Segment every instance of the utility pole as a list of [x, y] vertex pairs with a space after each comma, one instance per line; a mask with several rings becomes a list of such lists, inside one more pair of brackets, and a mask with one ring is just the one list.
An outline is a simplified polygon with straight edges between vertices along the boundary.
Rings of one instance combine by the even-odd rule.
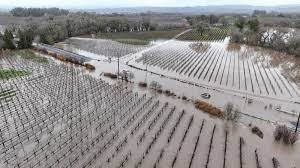
[[117, 71], [118, 74], [117, 75], [119, 81], [119, 58], [120, 56], [118, 52], [118, 73]]
[[[147, 55], [145, 55], [146, 57], [145, 57], [146, 71], [145, 79], [145, 83], [147, 83], [147, 79], [148, 65], [147, 60]], [[152, 53], [151, 56], [152, 58]]]
[[299, 114], [298, 119], [296, 127], [295, 132], [296, 133], [298, 129], [300, 118], [300, 111]]

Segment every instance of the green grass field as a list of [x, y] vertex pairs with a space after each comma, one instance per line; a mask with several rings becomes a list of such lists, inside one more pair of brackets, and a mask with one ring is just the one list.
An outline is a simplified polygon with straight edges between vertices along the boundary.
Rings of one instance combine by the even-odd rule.
[[201, 37], [201, 34], [195, 30], [190, 31], [182, 35], [177, 38], [179, 40], [188, 40], [205, 41], [222, 40], [226, 37], [228, 36], [229, 28], [224, 28], [214, 27], [209, 30], [204, 32]]
[[33, 61], [33, 62], [42, 63], [48, 63], [48, 62], [47, 58], [42, 57], [37, 55], [32, 51], [28, 50], [16, 50], [12, 52], [14, 53], [13, 54], [21, 57], [22, 58]]
[[115, 41], [126, 44], [139, 45], [148, 45], [149, 43], [150, 42], [146, 40], [132, 39], [114, 39], [114, 41]]
[[0, 69], [0, 80], [3, 79], [8, 79], [17, 77], [26, 76], [31, 74], [31, 72], [25, 71], [20, 71], [12, 69]]
[[104, 33], [99, 33], [97, 36], [97, 38], [107, 39], [111, 39], [122, 43], [137, 45], [145, 45], [149, 44], [150, 41], [160, 39], [170, 39], [172, 38], [181, 32], [183, 31], [181, 30], [169, 30], [167, 31], [156, 31], [136, 32], [124, 32]]

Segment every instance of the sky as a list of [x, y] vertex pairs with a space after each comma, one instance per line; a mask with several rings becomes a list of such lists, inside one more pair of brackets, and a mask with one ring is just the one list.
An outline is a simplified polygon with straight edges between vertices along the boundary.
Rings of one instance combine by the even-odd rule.
[[0, 0], [0, 8], [15, 7], [48, 7], [71, 8], [111, 8], [126, 7], [149, 6], [173, 7], [199, 6], [216, 5], [231, 5], [236, 4], [255, 5], [270, 6], [279, 5], [296, 4], [300, 4], [300, 0]]

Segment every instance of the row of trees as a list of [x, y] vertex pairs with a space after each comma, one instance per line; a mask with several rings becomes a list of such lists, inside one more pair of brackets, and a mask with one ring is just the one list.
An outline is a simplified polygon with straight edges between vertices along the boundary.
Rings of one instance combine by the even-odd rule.
[[1, 45], [0, 47], [3, 48], [10, 49], [14, 49], [16, 48], [14, 42], [13, 38], [14, 39], [12, 32], [13, 31], [11, 31], [7, 29], [6, 29], [4, 33], [4, 34], [3, 36], [0, 32], [0, 40], [1, 42], [2, 40]]
[[218, 24], [224, 26], [228, 26], [228, 21], [225, 16], [219, 16], [211, 14], [212, 15], [204, 15], [190, 16], [186, 17], [186, 19], [191, 26], [194, 26], [200, 23], [205, 23], [211, 25]]
[[193, 28], [194, 29], [199, 33], [200, 33], [201, 36], [213, 26], [221, 26], [225, 27], [229, 25], [228, 18], [227, 20], [225, 16], [218, 16], [214, 15], [210, 14], [212, 15], [204, 15], [190, 16], [186, 17], [186, 19]]
[[238, 17], [235, 23], [235, 27], [231, 31], [231, 42], [238, 43], [244, 43], [250, 45], [265, 47], [271, 48], [279, 51], [286, 52], [293, 55], [300, 56], [300, 36], [296, 32], [292, 32], [290, 29], [277, 27], [268, 27], [262, 26], [257, 18], [252, 18], [248, 19], [244, 17]]
[[26, 17], [30, 16], [37, 17], [43, 16], [47, 14], [57, 16], [64, 15], [68, 15], [69, 11], [64, 9], [54, 8], [24, 8], [18, 7], [13, 9], [9, 12], [14, 16], [19, 17]]
[[15, 43], [13, 32], [11, 30], [7, 29], [6, 29], [3, 35], [0, 32], [0, 48], [11, 49], [17, 49], [15, 48], [22, 49], [31, 48], [33, 39], [33, 33], [29, 30], [18, 30], [18, 34], [17, 35], [18, 39]]
[[12, 44], [14, 44], [12, 34], [15, 34], [19, 42], [16, 42], [17, 48], [29, 48], [33, 40], [35, 39], [39, 42], [49, 44], [53, 44], [56, 42], [62, 41], [70, 37], [91, 34], [103, 33], [108, 32], [123, 32], [146, 31], [151, 31], [156, 30], [156, 25], [151, 23], [149, 19], [145, 18], [139, 21], [130, 21], [123, 19], [105, 19], [100, 15], [88, 13], [71, 13], [66, 16], [60, 17], [50, 17], [46, 20], [42, 22], [38, 23], [29, 21], [23, 25], [16, 25], [8, 28], [6, 32], [3, 36], [8, 38], [10, 40], [3, 40], [5, 43], [5, 48], [13, 49]]
[[34, 29], [37, 28], [37, 34], [33, 35], [40, 35], [40, 42], [48, 44], [52, 44], [70, 37], [91, 34], [95, 34], [109, 32], [124, 32], [147, 31], [152, 31], [156, 29], [156, 25], [150, 23], [150, 20], [146, 19], [139, 21], [132, 21], [117, 19], [105, 20], [99, 15], [88, 13], [73, 13], [62, 19], [55, 19], [49, 20], [44, 24], [42, 26], [38, 26], [33, 24], [26, 26]]

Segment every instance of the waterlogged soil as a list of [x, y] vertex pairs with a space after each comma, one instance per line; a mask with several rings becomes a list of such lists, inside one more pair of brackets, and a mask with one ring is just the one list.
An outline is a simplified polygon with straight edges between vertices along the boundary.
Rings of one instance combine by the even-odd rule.
[[[152, 81], [158, 81], [162, 86], [162, 90], [169, 90], [176, 94], [176, 98], [185, 96], [192, 100], [201, 99], [201, 93], [209, 93], [212, 99], [204, 100], [222, 109], [228, 102], [233, 102], [241, 111], [243, 113], [276, 123], [288, 123], [297, 121], [297, 113], [300, 105], [293, 102], [300, 100], [296, 96], [292, 99], [279, 96], [272, 96], [254, 93], [249, 92], [233, 88], [223, 87], [219, 85], [215, 85], [212, 83], [206, 83], [201, 80], [193, 80], [175, 72], [167, 71], [163, 70], [158, 67], [148, 66], [135, 62], [135, 60], [141, 57], [145, 53], [160, 47], [173, 46], [171, 45], [178, 41], [166, 41], [153, 46], [134, 54], [130, 54], [125, 56], [120, 59], [120, 71], [124, 70], [128, 70], [134, 73], [134, 77], [133, 82], [137, 83], [143, 81], [149, 83]], [[117, 73], [118, 69], [117, 59], [110, 60], [104, 56], [100, 56], [96, 54], [70, 47], [71, 51], [93, 58], [98, 58], [98, 60], [93, 60], [91, 63], [96, 66], [96, 70], [92, 74], [93, 76], [102, 78], [106, 80], [108, 79], [102, 76], [104, 72], [108, 72]], [[131, 63], [143, 69], [147, 68], [149, 72], [147, 72], [130, 67], [126, 64], [131, 64]], [[215, 46], [221, 46], [225, 44], [221, 43], [211, 43], [212, 48]], [[244, 52], [246, 46], [241, 46], [237, 48]], [[247, 103], [249, 99], [253, 99], [252, 105]], [[237, 49], [228, 49], [228, 45], [227, 48], [228, 52], [232, 52]], [[281, 111], [276, 110], [275, 108], [281, 106]], [[240, 59], [244, 59], [243, 54], [240, 54]], [[252, 59], [259, 60], [258, 55]], [[284, 82], [292, 84], [291, 80]], [[185, 42], [177, 42], [180, 43], [187, 43]], [[279, 67], [276, 71], [279, 72]], [[191, 84], [187, 81], [193, 82]], [[250, 49], [255, 50], [252, 48], [248, 48]], [[275, 57], [274, 53], [272, 56]]]
[[[120, 70], [128, 70], [134, 73], [135, 78], [127, 86], [134, 91], [141, 93], [146, 93], [154, 96], [162, 102], [170, 102], [170, 106], [176, 105], [176, 111], [168, 123], [150, 151], [143, 160], [142, 167], [152, 167], [155, 163], [162, 149], [164, 149], [164, 154], [157, 167], [169, 167], [171, 166], [175, 156], [177, 156], [177, 160], [174, 167], [188, 167], [195, 147], [195, 155], [191, 167], [204, 167], [208, 162], [208, 167], [222, 167], [225, 163], [225, 167], [240, 167], [240, 159], [239, 141], [241, 136], [245, 141], [242, 147], [243, 153], [243, 158], [242, 162], [244, 167], [256, 167], [255, 150], [258, 152], [261, 167], [272, 167], [272, 157], [276, 157], [279, 161], [282, 167], [294, 167], [300, 164], [300, 160], [298, 156], [300, 149], [299, 141], [293, 146], [287, 146], [280, 142], [274, 142], [273, 137], [273, 132], [276, 124], [286, 124], [292, 128], [291, 122], [296, 122], [299, 105], [294, 102], [300, 100], [297, 96], [297, 91], [292, 93], [292, 97], [258, 94], [259, 88], [255, 87], [257, 91], [252, 93], [246, 89], [238, 89], [206, 82], [201, 80], [195, 80], [172, 71], [167, 71], [155, 66], [148, 66], [136, 62], [136, 59], [141, 58], [144, 53], [154, 50], [160, 47], [176, 46], [180, 48], [179, 42], [174, 40], [169, 40], [149, 47], [136, 53], [124, 54], [120, 61]], [[265, 68], [271, 67], [260, 77], [260, 85], [263, 85], [263, 79], [268, 80], [268, 76], [271, 78], [272, 74], [279, 74], [272, 78], [282, 82], [282, 89], [286, 89], [283, 95], [288, 94], [289, 87], [283, 86], [289, 84], [298, 90], [299, 79], [297, 80], [299, 73], [298, 60], [294, 57], [281, 55], [277, 56], [278, 53], [274, 51], [267, 51], [263, 49], [244, 46], [240, 46], [232, 48], [225, 46], [225, 42], [212, 42], [209, 50], [218, 46], [235, 57], [241, 60], [246, 60], [248, 63], [253, 62], [258, 65], [251, 69], [245, 69], [249, 72], [242, 82], [247, 82], [248, 79], [261, 69], [263, 63]], [[129, 129], [123, 133], [119, 140], [121, 141], [128, 136], [128, 143], [109, 163], [107, 160], [114, 152], [118, 143], [117, 143], [102, 157], [97, 161], [96, 165], [103, 167], [118, 167], [127, 155], [130, 158], [124, 163], [128, 167], [134, 167], [143, 155], [147, 147], [153, 139], [168, 112], [168, 109], [159, 119], [153, 130], [146, 132], [146, 137], [142, 144], [137, 144], [138, 139], [154, 117], [156, 113], [151, 116], [144, 125], [134, 136], [131, 137]], [[228, 102], [232, 102], [238, 107], [242, 113], [238, 123], [225, 122], [219, 119], [210, 116], [194, 108], [192, 101], [196, 99], [200, 99], [208, 102], [222, 109]], [[90, 50], [79, 49], [70, 45], [68, 50], [96, 59], [90, 62], [97, 68], [94, 72], [87, 72], [95, 77], [103, 79], [112, 84], [122, 82], [102, 76], [104, 72], [116, 73], [118, 69], [117, 59], [107, 59], [111, 55], [99, 54]], [[139, 88], [137, 83], [142, 81], [149, 83], [152, 81], [157, 81], [162, 85], [162, 89], [174, 92], [176, 96], [169, 97], [146, 88]], [[184, 108], [187, 113], [179, 124], [174, 136], [168, 145], [167, 138], [180, 113]], [[178, 152], [182, 138], [188, 124], [188, 119], [194, 115], [194, 120], [182, 144], [181, 150]], [[258, 126], [264, 134], [264, 138], [262, 139], [252, 133], [250, 129], [254, 126]], [[204, 119], [206, 121], [200, 136], [198, 146], [195, 145], [201, 124]], [[227, 151], [224, 163], [225, 131], [228, 132], [227, 144]], [[212, 99], [204, 100], [201, 96], [202, 93], [209, 93]], [[209, 149], [213, 128], [216, 124], [216, 129], [213, 136], [212, 147], [213, 148]], [[129, 64], [136, 66], [143, 69], [148, 69], [148, 72], [127, 66]], [[222, 64], [225, 67], [231, 67], [233, 71], [238, 71], [228, 62], [229, 66]], [[249, 98], [254, 99], [251, 104], [246, 103]], [[185, 101], [181, 99], [184, 96], [188, 97], [189, 101]], [[189, 47], [190, 42], [185, 42], [184, 46]], [[209, 162], [208, 160], [208, 151], [211, 151]], [[281, 92], [277, 84], [273, 84], [278, 87], [276, 91]], [[233, 79], [234, 74], [228, 78]], [[279, 111], [274, 108], [281, 107]], [[210, 68], [207, 72], [213, 72]], [[255, 54], [246, 55], [250, 52]], [[136, 123], [141, 119], [138, 119], [134, 122]], [[185, 83], [189, 81], [192, 83]]]
[[144, 49], [151, 45], [152, 43], [148, 45], [138, 45], [126, 44], [111, 40], [103, 39], [99, 39], [79, 38], [69, 38], [62, 46], [62, 48], [71, 51], [70, 47], [72, 48], [76, 48], [78, 49], [87, 51], [98, 55], [103, 55], [109, 57], [122, 57], [122, 56], [130, 54], [135, 53]]

